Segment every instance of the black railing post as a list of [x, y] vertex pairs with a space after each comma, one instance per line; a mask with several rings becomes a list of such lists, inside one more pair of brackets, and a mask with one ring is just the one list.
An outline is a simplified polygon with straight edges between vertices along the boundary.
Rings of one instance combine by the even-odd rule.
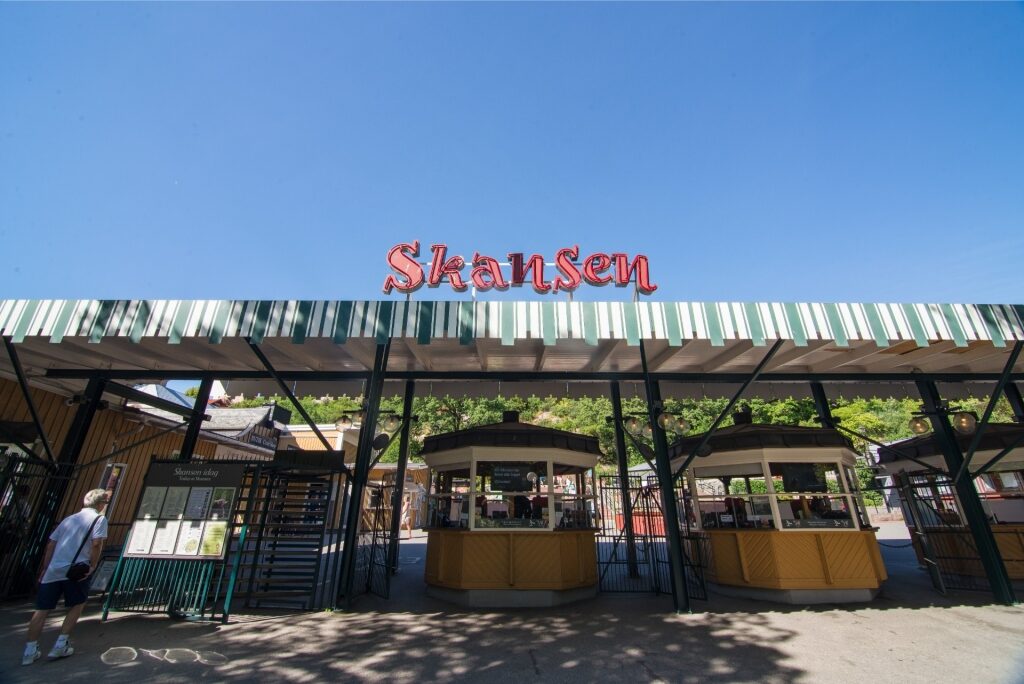
[[339, 601], [346, 610], [352, 605], [359, 529], [361, 521], [362, 504], [369, 473], [376, 427], [391, 341], [388, 337], [385, 342], [376, 344], [374, 365], [368, 385], [366, 401], [366, 409], [360, 431], [355, 464], [351, 470], [352, 484], [344, 532], [339, 587]]
[[[410, 444], [410, 434], [412, 418], [412, 408], [415, 391], [415, 381], [410, 380], [406, 381], [403, 403], [402, 426], [400, 434], [399, 457], [396, 474], [396, 481], [393, 494], [392, 509], [392, 515], [387, 565], [392, 575], [397, 571], [397, 567], [401, 519], [403, 511], [404, 484], [406, 475]], [[408, 512], [412, 517], [412, 509]]]
[[610, 387], [616, 448], [622, 510], [627, 548], [627, 564], [630, 577], [636, 577], [640, 575], [638, 570], [630, 485], [623, 421], [620, 387], [618, 381], [611, 381]]
[[658, 424], [657, 418], [661, 410], [660, 389], [657, 382], [652, 380], [649, 373], [643, 340], [640, 340], [640, 352], [648, 405], [648, 418], [651, 424], [656, 457], [655, 462], [660, 489], [669, 559], [670, 574], [674, 607], [676, 612], [690, 612], [690, 604], [685, 577], [685, 559], [680, 532], [680, 527], [673, 475], [669, 460], [667, 439], [663, 429]]

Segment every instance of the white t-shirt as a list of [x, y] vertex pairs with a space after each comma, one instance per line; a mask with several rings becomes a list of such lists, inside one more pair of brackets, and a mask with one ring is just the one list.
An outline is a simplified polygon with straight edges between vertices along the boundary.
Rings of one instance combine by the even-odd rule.
[[[91, 556], [92, 544], [86, 541], [76, 559], [76, 553], [94, 520], [99, 514], [95, 509], [87, 507], [63, 520], [48, 538], [57, 543], [52, 558], [43, 576], [41, 583], [57, 582], [66, 579], [67, 570], [75, 561], [88, 562]], [[106, 539], [108, 532], [107, 518], [103, 516], [92, 528], [91, 539]]]

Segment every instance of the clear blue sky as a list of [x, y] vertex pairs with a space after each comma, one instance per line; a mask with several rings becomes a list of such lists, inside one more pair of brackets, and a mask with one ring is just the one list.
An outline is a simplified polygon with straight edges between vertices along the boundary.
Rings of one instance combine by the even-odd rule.
[[[1024, 7], [1019, 4], [301, 4], [5, 4], [0, 5], [0, 236], [6, 269], [1, 297], [206, 298], [379, 298], [388, 247], [399, 241], [445, 242], [461, 254], [535, 251], [550, 257], [561, 247], [650, 254], [657, 299], [723, 300], [1024, 302]], [[587, 298], [623, 298], [622, 290], [591, 290]], [[419, 298], [448, 295], [424, 289]]]

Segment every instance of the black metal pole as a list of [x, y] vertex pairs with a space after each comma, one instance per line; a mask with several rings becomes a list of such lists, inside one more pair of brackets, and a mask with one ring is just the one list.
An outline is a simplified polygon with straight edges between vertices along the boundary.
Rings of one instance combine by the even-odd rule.
[[627, 564], [630, 576], [636, 578], [639, 574], [637, 562], [635, 534], [633, 520], [628, 463], [623, 424], [623, 417], [619, 382], [612, 381], [610, 385], [611, 398], [616, 447], [624, 530], [626, 539], [627, 557]]
[[675, 472], [674, 477], [680, 477], [708, 443], [720, 424], [729, 414], [751, 384], [756, 381], [771, 360], [783, 344], [784, 340], [780, 339], [775, 342], [750, 375], [744, 379], [743, 383], [710, 427], [703, 435], [699, 443], [695, 445], [691, 452]]
[[55, 524], [74, 471], [74, 466], [86, 441], [95, 413], [99, 410], [106, 381], [98, 377], [89, 381], [84, 392], [84, 400], [75, 413], [60, 449], [57, 460], [57, 469], [48, 481], [40, 507], [28, 533], [29, 539], [23, 555], [16, 590], [26, 589], [30, 587], [45, 548], [48, 535]]
[[3, 336], [3, 340], [20, 388], [34, 424], [47, 456], [51, 462], [56, 461], [48, 438], [31, 394], [27, 379], [25, 375], [15, 348], [9, 337]]
[[823, 385], [819, 382], [811, 382], [810, 384], [815, 407], [822, 427], [836, 429], [836, 423], [831, 411]]
[[657, 382], [652, 381], [649, 373], [644, 342], [640, 340], [640, 353], [648, 404], [648, 416], [651, 423], [656, 457], [655, 461], [663, 505], [663, 513], [669, 557], [670, 574], [674, 607], [676, 612], [690, 612], [690, 605], [685, 576], [685, 557], [683, 552], [673, 476], [669, 460], [667, 439], [663, 429], [658, 425], [657, 418], [661, 411], [660, 389]]
[[191, 415], [188, 420], [188, 427], [185, 434], [179, 455], [179, 459], [183, 461], [190, 461], [193, 455], [206, 414], [205, 415], [213, 382], [213, 376], [204, 376], [201, 381]]
[[[306, 410], [288, 387], [281, 375], [273, 367], [268, 358], [253, 341], [247, 337], [246, 341], [251, 349], [277, 384], [279, 388], [304, 420], [327, 451], [334, 452], [334, 447], [322, 432]], [[342, 468], [346, 467], [342, 458]]]
[[[983, 508], [972, 478], [963, 478], [953, 483], [967, 523], [975, 542], [976, 547], [995, 599], [1006, 605], [1016, 604], [1015, 594], [1005, 566]], [[934, 382], [920, 380], [916, 384], [934, 431], [934, 438], [942, 451], [949, 473], [958, 472], [964, 462], [964, 458], [947, 415], [941, 408], [941, 398]]]
[[356, 555], [358, 554], [357, 541], [360, 523], [363, 496], [367, 484], [372, 456], [372, 444], [379, 413], [379, 407], [391, 342], [389, 337], [385, 343], [376, 345], [374, 364], [368, 388], [366, 403], [366, 411], [360, 431], [355, 464], [351, 470], [352, 484], [344, 534], [342, 553], [341, 581], [339, 587], [339, 600], [346, 610], [352, 605]]
[[1004, 389], [1005, 395], [1010, 405], [1015, 419], [1017, 423], [1024, 423], [1024, 400], [1019, 389], [1015, 383], [1008, 383]]
[[403, 510], [404, 484], [406, 475], [410, 444], [410, 434], [412, 418], [412, 408], [415, 391], [415, 381], [410, 380], [406, 382], [403, 403], [402, 426], [400, 434], [399, 457], [396, 474], [396, 481], [393, 493], [391, 529], [388, 557], [388, 566], [393, 574], [397, 571], [397, 567], [401, 519]]

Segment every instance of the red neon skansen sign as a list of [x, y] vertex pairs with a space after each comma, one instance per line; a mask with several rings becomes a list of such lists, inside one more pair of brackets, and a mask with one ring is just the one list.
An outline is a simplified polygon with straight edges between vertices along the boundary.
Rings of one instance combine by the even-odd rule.
[[[493, 257], [474, 252], [467, 280], [464, 273], [467, 263], [462, 256], [447, 257], [447, 245], [435, 244], [431, 246], [432, 256], [427, 273], [417, 259], [420, 251], [420, 241], [396, 244], [387, 254], [387, 263], [394, 272], [385, 278], [382, 292], [389, 294], [395, 289], [402, 293], [411, 293], [423, 286], [438, 287], [445, 279], [455, 291], [464, 291], [471, 285], [479, 291], [506, 290], [510, 287], [518, 287], [529, 281], [536, 292], [541, 294], [575, 290], [582, 284], [601, 286], [613, 283], [617, 286], [625, 286], [634, 281], [640, 294], [652, 294], [658, 286], [650, 282], [648, 258], [638, 254], [631, 260], [626, 253], [594, 253], [579, 260], [579, 246], [560, 249], [556, 254], [554, 264], [555, 275], [550, 281], [546, 278], [544, 257], [535, 253], [526, 258], [523, 253], [509, 253], [507, 262], [500, 262]], [[502, 266], [508, 267], [508, 275], [503, 271]]]

